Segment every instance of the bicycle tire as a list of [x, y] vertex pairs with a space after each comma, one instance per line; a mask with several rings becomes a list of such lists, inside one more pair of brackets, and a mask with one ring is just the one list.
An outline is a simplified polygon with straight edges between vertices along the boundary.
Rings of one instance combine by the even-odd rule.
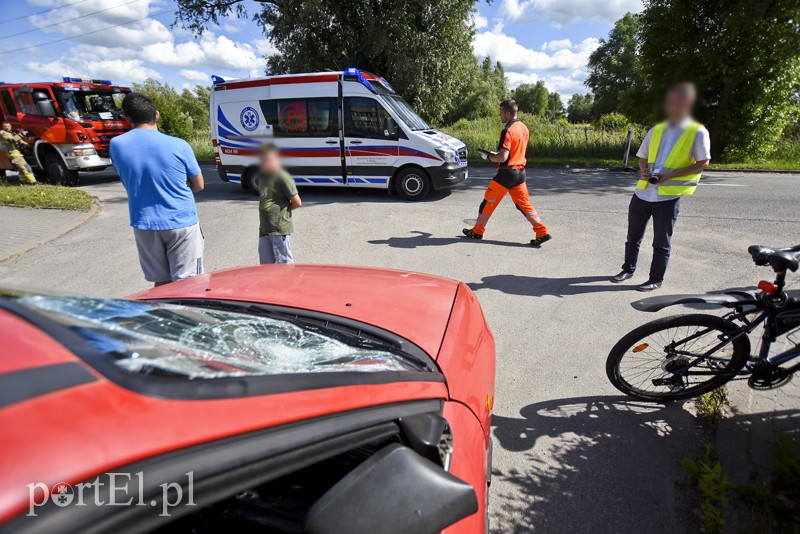
[[740, 327], [735, 323], [717, 316], [702, 314], [687, 314], [661, 318], [643, 325], [633, 330], [618, 341], [609, 354], [606, 364], [607, 375], [612, 384], [620, 391], [631, 397], [647, 401], [673, 401], [695, 397], [717, 388], [731, 380], [746, 364], [750, 351], [750, 340], [745, 334], [732, 342], [733, 352], [727, 365], [718, 374], [710, 375], [711, 379], [694, 386], [676, 391], [648, 392], [634, 387], [623, 378], [620, 371], [620, 365], [624, 357], [632, 352], [634, 347], [639, 346], [643, 340], [653, 335], [669, 329], [685, 327], [707, 327], [727, 335], [731, 335], [739, 331]]

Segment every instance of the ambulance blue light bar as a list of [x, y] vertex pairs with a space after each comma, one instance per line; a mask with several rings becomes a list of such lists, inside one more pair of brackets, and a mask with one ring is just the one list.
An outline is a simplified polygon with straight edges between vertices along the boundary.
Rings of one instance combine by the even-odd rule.
[[88, 83], [96, 85], [112, 85], [112, 82], [109, 80], [105, 80], [85, 78], [67, 77], [62, 77], [63, 82], [72, 83]]
[[211, 75], [211, 79], [213, 84], [225, 83], [225, 79], [223, 77], [215, 75]]
[[344, 70], [344, 80], [357, 81], [369, 89], [372, 93], [377, 93], [377, 92], [360, 70], [354, 67], [349, 67]]

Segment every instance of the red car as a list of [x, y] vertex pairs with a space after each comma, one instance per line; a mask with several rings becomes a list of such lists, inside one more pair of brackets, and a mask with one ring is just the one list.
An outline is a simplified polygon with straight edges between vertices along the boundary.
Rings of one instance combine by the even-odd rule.
[[0, 292], [0, 425], [4, 430], [0, 448], [0, 532], [135, 532], [384, 533], [486, 533], [487, 491], [491, 460], [490, 419], [494, 392], [495, 342], [473, 292], [459, 282], [416, 273], [365, 268], [279, 265], [231, 269], [180, 281], [120, 300]]

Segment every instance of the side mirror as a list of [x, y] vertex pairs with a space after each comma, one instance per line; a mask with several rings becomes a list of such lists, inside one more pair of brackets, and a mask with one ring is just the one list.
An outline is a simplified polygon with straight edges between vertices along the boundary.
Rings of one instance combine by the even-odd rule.
[[478, 511], [479, 507], [474, 488], [407, 447], [395, 443], [387, 446], [362, 463], [327, 491], [307, 512], [304, 531], [308, 534], [436, 534], [446, 527]]
[[399, 129], [397, 124], [392, 117], [387, 117], [384, 122], [384, 135], [387, 137], [397, 137]]

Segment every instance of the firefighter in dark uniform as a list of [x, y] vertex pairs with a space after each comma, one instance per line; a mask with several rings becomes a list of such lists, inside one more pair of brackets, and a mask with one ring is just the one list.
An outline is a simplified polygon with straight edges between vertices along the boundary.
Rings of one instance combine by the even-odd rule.
[[531, 240], [531, 245], [537, 247], [553, 238], [530, 202], [530, 196], [526, 183], [525, 167], [526, 163], [525, 154], [529, 138], [528, 128], [516, 117], [518, 109], [515, 100], [506, 100], [500, 103], [500, 118], [506, 124], [500, 135], [497, 153], [482, 152], [481, 156], [485, 159], [499, 164], [497, 173], [487, 187], [483, 201], [480, 206], [477, 220], [473, 229], [466, 228], [462, 231], [467, 238], [482, 239], [486, 225], [499, 202], [509, 193], [517, 208], [532, 226], [535, 233], [535, 239]]
[[3, 122], [0, 132], [0, 143], [3, 149], [7, 151], [8, 157], [12, 164], [19, 174], [19, 181], [20, 185], [34, 185], [38, 184], [32, 172], [31, 168], [22, 155], [21, 150], [29, 145], [19, 134], [13, 131], [12, 126], [9, 122]]

